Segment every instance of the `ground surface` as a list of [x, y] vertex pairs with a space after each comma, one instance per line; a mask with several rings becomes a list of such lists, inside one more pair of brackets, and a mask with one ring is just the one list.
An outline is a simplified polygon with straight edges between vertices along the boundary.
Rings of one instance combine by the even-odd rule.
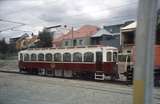
[[[89, 81], [75, 80], [58, 78], [44, 77], [39, 76], [27, 75], [15, 73], [8, 73], [11, 72], [16, 72], [18, 71], [17, 64], [15, 60], [5, 61], [0, 60], [0, 104], [132, 104], [132, 86], [113, 84], [109, 83], [95, 82]], [[154, 103], [157, 104], [160, 102], [160, 88], [155, 88], [154, 91]]]

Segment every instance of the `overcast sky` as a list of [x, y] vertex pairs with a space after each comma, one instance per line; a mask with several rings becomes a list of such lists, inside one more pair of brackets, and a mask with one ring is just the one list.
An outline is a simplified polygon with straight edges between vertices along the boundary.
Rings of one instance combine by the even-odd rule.
[[[47, 26], [57, 25], [58, 24], [78, 27], [83, 25], [88, 24], [100, 26], [112, 24], [119, 23], [125, 20], [135, 19], [136, 17], [137, 5], [138, 0], [0, 0], [0, 19], [2, 19], [14, 21], [23, 23], [27, 25], [16, 28], [16, 30], [32, 31], [36, 33], [37, 33], [37, 31], [42, 29], [42, 27]], [[4, 32], [0, 32], [0, 37], [14, 37], [23, 33], [19, 31], [15, 31], [9, 30]], [[13, 23], [9, 23], [0, 21], [0, 30], [1, 30], [20, 25]]]

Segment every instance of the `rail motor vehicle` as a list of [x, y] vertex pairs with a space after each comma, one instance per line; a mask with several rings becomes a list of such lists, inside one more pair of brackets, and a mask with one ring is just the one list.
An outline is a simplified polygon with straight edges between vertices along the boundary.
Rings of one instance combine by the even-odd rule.
[[101, 46], [88, 46], [86, 47], [78, 47], [58, 48], [35, 48], [23, 50], [18, 53], [18, 59], [20, 72], [26, 72], [32, 74], [43, 75], [59, 77], [74, 78], [86, 78], [99, 80], [103, 80], [107, 77], [108, 77], [113, 80], [119, 79], [118, 67], [117, 62], [118, 49], [114, 47], [106, 46], [107, 47]]

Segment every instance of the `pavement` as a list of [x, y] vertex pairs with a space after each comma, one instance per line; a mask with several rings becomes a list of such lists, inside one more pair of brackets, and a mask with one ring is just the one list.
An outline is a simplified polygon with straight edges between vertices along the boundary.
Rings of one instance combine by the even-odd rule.
[[[0, 104], [132, 104], [132, 90], [133, 92], [132, 86], [123, 85], [108, 83], [97, 82], [91, 81], [77, 80], [60, 78], [46, 77], [30, 75], [22, 74], [17, 73], [18, 69], [17, 64], [15, 60], [10, 60], [6, 61], [0, 61]], [[159, 104], [160, 100], [160, 88], [154, 88], [154, 104]]]

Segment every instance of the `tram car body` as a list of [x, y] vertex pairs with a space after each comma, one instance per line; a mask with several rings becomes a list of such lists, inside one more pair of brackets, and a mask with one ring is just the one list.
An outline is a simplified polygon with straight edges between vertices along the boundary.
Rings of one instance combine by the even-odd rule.
[[72, 78], [87, 78], [91, 79], [93, 78], [97, 80], [104, 80], [106, 76], [108, 76], [113, 80], [115, 80], [119, 78], [118, 69], [116, 62], [117, 61], [118, 49], [114, 47], [108, 47], [110, 46], [105, 47], [99, 46], [95, 47], [91, 46], [93, 47], [78, 47], [58, 48], [35, 48], [31, 49], [23, 50], [18, 53], [18, 61], [20, 72], [25, 72], [33, 74], [42, 75]]
[[[153, 70], [154, 74], [154, 80], [156, 85], [158, 83], [160, 86], [160, 45], [154, 45], [154, 50], [155, 48], [154, 53], [154, 72]], [[131, 58], [132, 60], [131, 61], [133, 62], [133, 66], [135, 66], [135, 55], [136, 57], [135, 53], [136, 49], [135, 51], [135, 45], [133, 48], [133, 53], [131, 57], [133, 58]]]
[[[130, 80], [131, 82], [133, 79], [133, 74], [135, 66], [135, 47], [134, 45], [129, 53], [125, 52], [121, 53], [118, 53], [118, 61], [117, 59], [118, 70], [120, 77], [121, 80], [128, 81]], [[155, 84], [158, 83], [160, 84], [160, 45], [155, 45], [154, 48], [155, 46], [154, 63], [154, 78]]]

